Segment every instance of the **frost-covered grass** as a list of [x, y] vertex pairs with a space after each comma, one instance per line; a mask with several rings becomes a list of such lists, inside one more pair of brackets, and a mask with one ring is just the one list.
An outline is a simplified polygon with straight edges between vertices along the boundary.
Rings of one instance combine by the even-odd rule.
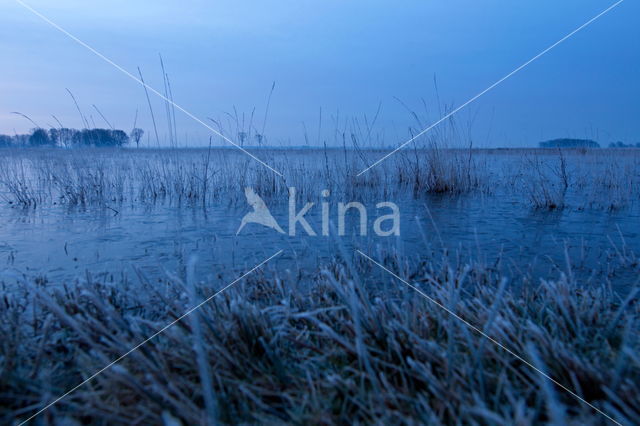
[[[314, 273], [278, 272], [273, 266], [248, 277], [202, 307], [197, 313], [172, 327], [43, 413], [38, 422], [57, 424], [179, 424], [248, 423], [338, 424], [367, 423], [392, 424], [608, 424], [606, 419], [425, 298], [361, 257], [346, 262], [338, 261]], [[477, 264], [453, 264], [444, 259], [408, 264], [393, 254], [378, 254], [380, 261], [428, 295], [624, 425], [640, 423], [640, 309], [636, 297], [640, 288], [636, 285], [625, 300], [605, 286], [585, 287], [568, 277], [539, 283], [505, 282], [502, 276]], [[24, 419], [155, 332], [225, 283], [189, 283], [189, 277], [169, 277], [163, 285], [138, 281], [101, 282], [89, 276], [62, 288], [25, 281], [19, 291], [6, 292], [0, 305], [0, 415], [6, 424]]]

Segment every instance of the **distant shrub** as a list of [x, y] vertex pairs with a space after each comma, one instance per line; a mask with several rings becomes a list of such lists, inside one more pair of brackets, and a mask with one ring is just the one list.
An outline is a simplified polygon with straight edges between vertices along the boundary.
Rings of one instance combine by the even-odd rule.
[[600, 144], [592, 140], [584, 139], [575, 139], [561, 138], [547, 141], [539, 143], [540, 148], [600, 148]]
[[633, 143], [627, 144], [624, 143], [620, 141], [617, 142], [609, 144], [609, 148], [629, 148], [640, 147], [640, 143], [638, 143], [634, 145]]

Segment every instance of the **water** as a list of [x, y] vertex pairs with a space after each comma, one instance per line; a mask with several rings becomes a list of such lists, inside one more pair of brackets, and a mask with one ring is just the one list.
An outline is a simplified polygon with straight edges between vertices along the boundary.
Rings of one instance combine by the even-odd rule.
[[[622, 290], [638, 278], [638, 267], [632, 262], [621, 262], [621, 254], [640, 253], [640, 216], [635, 208], [612, 212], [597, 209], [546, 211], [534, 210], [515, 196], [454, 196], [395, 199], [401, 211], [401, 236], [380, 237], [373, 235], [373, 222], [377, 216], [374, 202], [368, 206], [368, 236], [360, 236], [354, 211], [348, 216], [346, 236], [336, 237], [337, 213], [335, 203], [331, 209], [332, 236], [309, 236], [298, 226], [296, 236], [283, 235], [257, 224], [249, 224], [236, 236], [240, 220], [250, 209], [242, 203], [228, 205], [223, 203], [206, 209], [194, 207], [159, 205], [115, 207], [115, 211], [108, 208], [72, 209], [56, 206], [27, 210], [5, 207], [0, 208], [0, 278], [10, 282], [19, 276], [44, 277], [52, 284], [74, 279], [88, 271], [93, 275], [130, 276], [141, 274], [150, 279], [166, 278], [167, 274], [180, 275], [188, 258], [197, 256], [196, 273], [199, 280], [212, 280], [238, 275], [280, 250], [284, 252], [272, 265], [280, 270], [313, 270], [337, 255], [354, 253], [356, 248], [375, 257], [386, 251], [393, 251], [410, 258], [426, 258], [448, 248], [451, 255], [495, 266], [509, 276], [516, 277], [524, 272], [536, 277], [557, 277], [559, 273], [568, 271], [565, 250], [571, 259], [571, 271], [589, 284], [607, 279]], [[288, 230], [286, 201], [269, 206], [283, 229]], [[309, 222], [319, 235], [321, 230], [320, 206], [315, 206], [307, 216]]]

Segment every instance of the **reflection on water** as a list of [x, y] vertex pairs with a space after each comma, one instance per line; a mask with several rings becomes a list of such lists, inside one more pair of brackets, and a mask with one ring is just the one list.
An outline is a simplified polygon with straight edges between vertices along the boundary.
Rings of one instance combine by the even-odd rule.
[[[358, 236], [356, 212], [350, 211], [346, 236], [337, 238], [334, 226], [331, 237], [321, 237], [321, 210], [317, 205], [306, 217], [319, 236], [310, 237], [299, 227], [295, 238], [255, 224], [249, 224], [236, 236], [240, 220], [249, 209], [244, 205], [226, 205], [205, 209], [161, 206], [147, 207], [118, 206], [117, 212], [108, 208], [68, 211], [61, 207], [25, 211], [0, 207], [0, 279], [8, 281], [17, 275], [44, 276], [53, 283], [75, 278], [86, 271], [116, 275], [141, 273], [150, 278], [166, 276], [166, 272], [178, 275], [187, 258], [196, 253], [198, 279], [205, 280], [246, 270], [281, 249], [285, 252], [278, 261], [277, 268], [314, 268], [342, 252], [349, 253], [358, 248], [373, 255], [389, 249], [408, 257], [427, 257], [446, 248], [468, 261], [472, 259], [489, 265], [494, 264], [512, 277], [524, 272], [539, 276], [552, 276], [567, 270], [566, 250], [571, 260], [572, 270], [587, 282], [608, 278], [618, 287], [623, 288], [638, 276], [637, 265], [629, 264], [616, 268], [612, 267], [630, 252], [640, 253], [640, 218], [637, 211], [608, 212], [589, 210], [535, 211], [514, 199], [503, 197], [465, 196], [394, 200], [401, 208], [401, 237], [376, 237], [371, 230], [376, 217], [375, 203], [369, 210], [369, 236]], [[287, 204], [269, 206], [282, 227], [287, 230]], [[336, 205], [332, 205], [332, 227], [337, 221]]]

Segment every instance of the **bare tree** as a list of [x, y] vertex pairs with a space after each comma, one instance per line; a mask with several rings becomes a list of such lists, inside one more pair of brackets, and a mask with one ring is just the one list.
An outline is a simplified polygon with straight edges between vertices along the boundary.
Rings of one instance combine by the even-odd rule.
[[144, 134], [144, 130], [139, 128], [133, 128], [130, 134], [130, 137], [136, 144], [137, 149], [139, 147], [139, 143]]

